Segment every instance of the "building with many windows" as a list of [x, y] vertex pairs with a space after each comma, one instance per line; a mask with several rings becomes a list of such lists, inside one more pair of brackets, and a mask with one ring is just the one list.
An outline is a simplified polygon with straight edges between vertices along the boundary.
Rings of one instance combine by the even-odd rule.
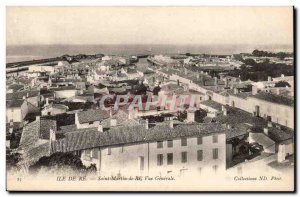
[[75, 154], [80, 155], [82, 160], [85, 165], [95, 164], [99, 173], [103, 175], [126, 175], [130, 174], [137, 175], [144, 175], [149, 174], [154, 175], [170, 175], [179, 176], [188, 173], [215, 173], [219, 171], [225, 171], [226, 167], [226, 140], [225, 131], [227, 128], [220, 124], [211, 124], [185, 123], [175, 124], [172, 120], [163, 124], [152, 125], [147, 122], [145, 124], [128, 127], [124, 126], [115, 127], [105, 131], [101, 128], [88, 128], [66, 133], [65, 138], [52, 142], [52, 152], [72, 152]]

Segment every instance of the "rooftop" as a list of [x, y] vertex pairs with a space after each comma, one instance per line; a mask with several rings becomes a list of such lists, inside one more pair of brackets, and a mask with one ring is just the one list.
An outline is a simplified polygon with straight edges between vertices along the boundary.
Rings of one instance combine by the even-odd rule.
[[199, 104], [207, 106], [220, 111], [222, 110], [222, 104], [219, 103], [212, 100], [206, 100], [202, 102]]
[[294, 107], [294, 100], [290, 98], [280, 95], [278, 95], [270, 93], [262, 92], [260, 92], [255, 95], [250, 96], [253, 97], [257, 99], [262, 100], [269, 102], [276, 103], [289, 106], [292, 107]]
[[22, 92], [18, 92], [10, 93], [6, 94], [6, 100], [12, 100], [23, 99], [23, 97], [29, 97], [27, 98], [39, 96], [40, 92], [38, 91], [20, 91]]
[[65, 134], [65, 138], [58, 140], [54, 142], [52, 148], [52, 152], [66, 152], [87, 149], [97, 147], [101, 147], [118, 145], [136, 143], [143, 143], [159, 141], [184, 137], [190, 137], [205, 136], [217, 133], [224, 133], [226, 129], [220, 124], [183, 124], [179, 125], [174, 125], [173, 129], [166, 125], [157, 125], [153, 127], [146, 129], [144, 125], [116, 127], [104, 132], [97, 131], [97, 128], [84, 129], [79, 131], [70, 132]]
[[24, 102], [24, 100], [7, 100], [6, 103], [6, 108], [17, 108], [21, 107], [21, 106]]
[[78, 117], [79, 123], [86, 123], [96, 121], [101, 121], [110, 117], [110, 113], [111, 112], [100, 109], [95, 109], [91, 110], [90, 110], [79, 112], [78, 113]]

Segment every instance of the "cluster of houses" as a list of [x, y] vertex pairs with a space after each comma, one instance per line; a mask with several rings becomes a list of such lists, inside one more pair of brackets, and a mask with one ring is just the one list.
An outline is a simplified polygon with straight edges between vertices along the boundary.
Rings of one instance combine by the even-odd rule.
[[[227, 76], [228, 66], [217, 69], [218, 76], [211, 76], [207, 68], [201, 70], [201, 66], [196, 69], [188, 66], [191, 59], [182, 61], [168, 56], [151, 56], [147, 58], [107, 56], [73, 61], [60, 61], [52, 65], [30, 65], [27, 71], [7, 76], [6, 113], [7, 133], [6, 143], [7, 148], [22, 154], [20, 165], [24, 171], [42, 157], [58, 152], [71, 153], [80, 157], [84, 165], [95, 164], [99, 174], [117, 175], [129, 173], [138, 174], [170, 174], [176, 176], [182, 176], [188, 174], [206, 174], [224, 172], [240, 163], [266, 153], [266, 157], [276, 155], [275, 159], [279, 165], [290, 160], [294, 153], [294, 76], [283, 76], [258, 82], [242, 81], [238, 78]], [[163, 108], [152, 107], [148, 110], [137, 108], [129, 109], [126, 103], [114, 110], [115, 99], [118, 95], [151, 97], [158, 95], [176, 96], [176, 103], [180, 103], [180, 95], [194, 95], [194, 110], [187, 109], [189, 101], [184, 105], [186, 109], [170, 109], [167, 105]], [[291, 85], [284, 87], [275, 86], [281, 80]], [[106, 95], [112, 95], [111, 99], [104, 103], [99, 102]], [[224, 62], [238, 62], [228, 57], [218, 59]], [[101, 105], [105, 105], [108, 110], [103, 110]], [[211, 58], [213, 63], [217, 57]]]

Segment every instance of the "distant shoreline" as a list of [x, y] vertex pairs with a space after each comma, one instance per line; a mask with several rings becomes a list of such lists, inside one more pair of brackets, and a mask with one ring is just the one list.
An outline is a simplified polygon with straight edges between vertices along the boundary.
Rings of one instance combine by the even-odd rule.
[[122, 55], [126, 56], [130, 55], [147, 53], [150, 52], [156, 54], [167, 54], [165, 55], [174, 54], [189, 53], [198, 54], [202, 54], [204, 53], [209, 54], [230, 55], [240, 53], [247, 53], [251, 52], [255, 49], [277, 52], [281, 51], [284, 52], [293, 52], [293, 46], [287, 45], [275, 45], [269, 46], [265, 45], [257, 46], [244, 45], [240, 44], [234, 45], [235, 44], [211, 45], [204, 44], [202, 45], [186, 45], [164, 44], [110, 44], [88, 45], [72, 45], [60, 44], [58, 45], [10, 45], [6, 46], [6, 62], [9, 63], [24, 61], [27, 61], [35, 59], [43, 59], [63, 56], [66, 54], [70, 55], [85, 54], [96, 54], [100, 53], [108, 55]]

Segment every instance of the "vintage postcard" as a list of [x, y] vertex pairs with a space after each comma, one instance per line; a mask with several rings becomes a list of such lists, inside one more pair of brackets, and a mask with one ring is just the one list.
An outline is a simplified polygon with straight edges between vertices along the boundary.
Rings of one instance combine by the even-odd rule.
[[278, 191], [293, 192], [295, 188], [295, 146], [294, 139], [295, 89], [293, 7], [27, 7], [7, 6], [6, 11], [6, 181], [8, 191], [194, 191], [202, 192], [231, 191]]

